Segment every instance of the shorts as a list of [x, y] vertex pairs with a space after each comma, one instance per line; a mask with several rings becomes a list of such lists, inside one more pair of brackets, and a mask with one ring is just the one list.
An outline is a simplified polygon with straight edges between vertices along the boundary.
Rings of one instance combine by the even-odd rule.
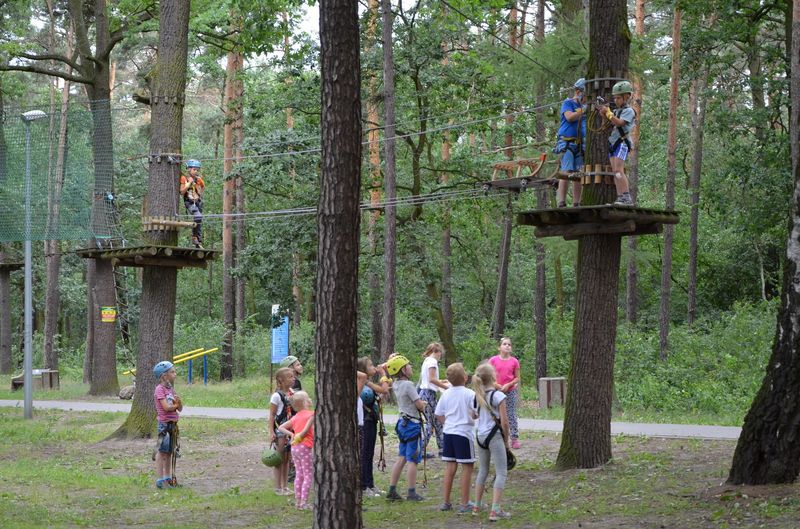
[[563, 153], [560, 160], [560, 170], [567, 172], [574, 172], [579, 170], [584, 164], [584, 159], [582, 149], [573, 143], [568, 143], [563, 140], [559, 140], [557, 144], [556, 149], [559, 153]]
[[615, 149], [610, 145], [610, 157], [615, 157], [625, 161], [629, 152], [628, 144], [622, 140]]
[[[396, 432], [401, 440], [399, 444], [399, 455], [409, 462], [417, 464], [421, 461], [423, 455], [422, 450], [422, 444], [421, 425], [420, 423], [404, 419], [401, 419], [396, 426]], [[401, 439], [408, 439], [405, 442]]]
[[444, 434], [444, 445], [441, 459], [446, 462], [453, 462], [469, 464], [474, 463], [476, 459], [475, 454], [473, 441], [472, 437], [466, 437], [455, 434]]
[[170, 445], [171, 443], [171, 435], [168, 430], [170, 429], [170, 423], [157, 422], [157, 426], [158, 440], [157, 446], [159, 452], [166, 453], [171, 453]]

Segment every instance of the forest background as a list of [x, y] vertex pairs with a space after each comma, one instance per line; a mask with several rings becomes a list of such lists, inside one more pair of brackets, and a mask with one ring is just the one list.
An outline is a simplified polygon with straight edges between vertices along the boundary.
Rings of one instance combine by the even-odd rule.
[[[632, 17], [631, 73], [641, 83], [640, 138], [635, 175], [638, 204], [659, 209], [665, 205], [669, 118], [677, 119], [675, 204], [682, 217], [670, 249], [660, 236], [641, 237], [625, 254], [620, 311], [626, 314], [617, 337], [616, 392], [621, 410], [700, 416], [698, 420], [739, 424], [762, 379], [774, 329], [792, 183], [789, 159], [786, 2], [684, 2], [678, 106], [671, 114], [669, 89], [674, 2], [635, 2], [628, 12], [642, 13], [641, 28]], [[491, 178], [492, 164], [508, 158], [536, 158], [553, 147], [559, 107], [573, 82], [586, 71], [588, 14], [579, 1], [510, 3], [454, 1], [395, 4], [394, 41], [397, 113], [397, 280], [394, 349], [415, 358], [431, 340], [452, 341], [449, 358], [463, 360], [469, 369], [495, 350], [495, 337], [511, 335], [529, 389], [534, 386], [538, 353], [545, 347], [547, 375], [567, 375], [575, 289], [575, 243], [552, 239], [540, 240], [546, 258], [537, 273], [537, 242], [528, 228], [514, 226], [508, 247], [507, 274], [502, 273], [505, 215], [537, 207], [535, 192], [483, 194], [479, 184]], [[314, 338], [315, 219], [319, 173], [319, 43], [298, 29], [303, 6], [292, 2], [248, 2], [247, 16], [231, 17], [240, 2], [193, 2], [190, 26], [190, 72], [185, 97], [183, 157], [201, 159], [208, 188], [205, 197], [206, 246], [221, 247], [224, 182], [236, 182], [242, 197], [243, 236], [237, 241], [232, 267], [219, 260], [207, 269], [180, 271], [175, 331], [175, 353], [225, 343], [231, 324], [225, 306], [226, 271], [244, 294], [231, 342], [234, 378], [269, 373], [271, 306], [277, 303], [291, 310], [291, 348], [312, 373]], [[131, 242], [141, 237], [141, 202], [146, 188], [149, 107], [138, 102], [147, 98], [148, 76], [154, 64], [157, 27], [145, 4], [115, 2], [110, 25], [123, 33], [110, 55], [115, 200], [120, 232]], [[44, 344], [51, 338], [62, 377], [86, 378], [86, 263], [70, 251], [87, 246], [85, 241], [62, 243], [57, 328], [45, 334], [46, 290], [45, 245], [34, 246], [35, 367], [45, 365]], [[360, 267], [359, 354], [383, 355], [386, 338], [381, 327], [384, 259], [381, 161], [364, 156], [363, 197], [378, 207], [364, 209]], [[7, 67], [37, 64], [23, 54], [65, 53], [74, 36], [65, 3], [18, 1], [4, 3], [2, 55]], [[382, 151], [383, 54], [377, 5], [362, 6], [364, 130], [374, 128]], [[34, 72], [2, 71], [0, 77], [4, 122], [33, 107], [56, 113], [64, 82]], [[241, 157], [225, 168], [226, 85], [231, 51], [246, 57], [234, 78], [241, 82]], [[140, 277], [130, 268], [119, 277], [129, 332], [117, 335], [117, 371], [135, 365]], [[13, 273], [11, 296], [11, 366], [17, 371], [22, 358], [21, 274]], [[68, 86], [71, 113], [89, 112], [89, 96], [79, 83]], [[670, 304], [662, 307], [661, 268], [667, 251], [672, 255]], [[211, 373], [228, 379], [221, 356], [211, 356]], [[692, 197], [699, 196], [696, 243], [692, 236]], [[659, 336], [660, 321], [670, 323], [666, 348]], [[86, 2], [90, 29], [98, 2]], [[545, 312], [535, 315], [536, 298], [544, 300]], [[535, 331], [537, 321], [546, 324], [546, 336]], [[3, 250], [11, 255], [19, 249], [8, 243]]]

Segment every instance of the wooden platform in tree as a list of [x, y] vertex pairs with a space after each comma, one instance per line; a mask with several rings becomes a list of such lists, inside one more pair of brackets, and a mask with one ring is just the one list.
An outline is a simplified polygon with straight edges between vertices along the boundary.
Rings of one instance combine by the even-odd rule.
[[656, 234], [661, 232], [664, 224], [676, 224], [680, 221], [676, 211], [661, 210], [631, 206], [602, 205], [538, 210], [519, 213], [517, 219], [519, 225], [535, 226], [535, 236], [540, 238], [560, 236], [567, 240], [573, 240], [585, 235], [614, 234], [625, 236]]
[[537, 178], [522, 177], [518, 178], [511, 178], [489, 181], [481, 183], [483, 190], [488, 192], [491, 189], [501, 189], [518, 192], [528, 189], [543, 187], [553, 187], [557, 186], [557, 179], [547, 178]]
[[24, 264], [23, 262], [0, 262], [0, 271], [14, 271], [23, 268]]
[[77, 250], [76, 254], [83, 258], [112, 260], [114, 266], [131, 267], [155, 266], [181, 268], [190, 267], [205, 268], [208, 261], [213, 260], [218, 252], [214, 250], [187, 247], [177, 247], [152, 245], [134, 247], [99, 249], [93, 248]]

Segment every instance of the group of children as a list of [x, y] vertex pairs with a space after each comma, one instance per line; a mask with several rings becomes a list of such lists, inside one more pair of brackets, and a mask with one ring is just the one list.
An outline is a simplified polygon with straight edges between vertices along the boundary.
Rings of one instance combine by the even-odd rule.
[[[424, 456], [427, 444], [435, 431], [441, 459], [445, 464], [441, 511], [454, 511], [451, 496], [454, 481], [460, 464], [462, 469], [459, 487], [459, 503], [455, 510], [459, 513], [479, 514], [484, 507], [482, 501], [490, 466], [494, 465], [496, 475], [488, 520], [494, 521], [511, 516], [501, 509], [501, 502], [506, 480], [510, 448], [519, 448], [516, 408], [517, 386], [520, 382], [519, 361], [512, 356], [511, 340], [505, 337], [500, 341], [499, 354], [479, 365], [472, 379], [472, 389], [467, 388], [468, 374], [461, 363], [453, 363], [446, 368], [445, 381], [438, 380], [438, 361], [442, 353], [441, 344], [432, 344], [426, 349], [421, 378], [429, 383], [437, 381], [434, 387], [444, 390], [438, 400], [423, 393], [427, 389], [421, 389], [419, 393], [411, 380], [412, 368], [410, 361], [404, 356], [394, 356], [386, 363], [388, 373], [395, 378], [392, 386], [397, 402], [399, 414], [396, 430], [399, 441], [399, 456], [392, 468], [390, 487], [386, 498], [392, 502], [404, 499], [396, 489], [405, 466], [408, 489], [407, 500], [420, 501], [425, 499], [416, 492], [417, 466]], [[473, 468], [476, 460], [476, 445], [480, 468], [475, 484], [475, 501], [470, 500]]]
[[[416, 491], [417, 466], [426, 454], [427, 445], [435, 434], [440, 457], [445, 464], [442, 511], [454, 510], [450, 498], [458, 466], [462, 466], [457, 512], [478, 515], [483, 508], [482, 500], [490, 465], [494, 465], [496, 475], [488, 520], [493, 521], [510, 516], [500, 505], [507, 475], [509, 448], [519, 448], [516, 407], [520, 370], [519, 361], [512, 356], [511, 339], [502, 338], [499, 347], [499, 354], [478, 366], [472, 378], [472, 389], [466, 388], [468, 376], [461, 362], [447, 366], [444, 380], [440, 379], [438, 363], [444, 351], [440, 343], [431, 343], [424, 353], [419, 389], [412, 379], [412, 364], [405, 356], [393, 354], [386, 363], [375, 366], [369, 357], [358, 358], [358, 397], [356, 405], [359, 427], [362, 493], [366, 496], [380, 496], [384, 493], [375, 486], [373, 473], [375, 448], [380, 420], [380, 398], [393, 390], [397, 403], [399, 415], [395, 428], [399, 443], [399, 455], [391, 470], [391, 478], [386, 500], [421, 501], [425, 499]], [[314, 416], [313, 403], [298, 380], [303, 366], [296, 357], [290, 356], [282, 361], [275, 375], [277, 390], [271, 395], [268, 420], [271, 442], [282, 457], [282, 463], [274, 468], [275, 494], [294, 495], [296, 509], [310, 509], [308, 498], [313, 479]], [[175, 449], [178, 413], [184, 407], [173, 386], [176, 374], [172, 364], [164, 360], [153, 368], [158, 382], [154, 394], [157, 414], [159, 439], [156, 458], [157, 488], [175, 486], [171, 456]], [[475, 485], [475, 501], [470, 501], [473, 467], [477, 457], [480, 466]], [[405, 498], [397, 492], [397, 485], [405, 468], [408, 488]], [[290, 462], [296, 470], [293, 492], [288, 486]]]

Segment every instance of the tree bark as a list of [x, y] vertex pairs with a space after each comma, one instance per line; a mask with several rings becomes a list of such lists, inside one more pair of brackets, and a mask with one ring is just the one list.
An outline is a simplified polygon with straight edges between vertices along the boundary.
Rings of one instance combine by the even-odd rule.
[[[547, 327], [546, 304], [546, 251], [543, 244], [535, 241], [534, 248], [536, 264], [535, 268], [536, 276], [533, 309], [534, 326], [536, 334], [536, 380], [547, 376]], [[544, 210], [547, 206], [545, 192], [537, 191], [537, 207]]]
[[[12, 331], [10, 301], [10, 273], [8, 269], [0, 269], [0, 374], [10, 374], [13, 369], [11, 346]], [[0, 243], [0, 263], [5, 262], [8, 255], [5, 244]]]
[[359, 474], [358, 433], [354, 408], [357, 402], [356, 373], [358, 290], [358, 271], [360, 211], [359, 207], [362, 142], [360, 87], [360, 59], [358, 5], [356, 0], [323, 0], [320, 4], [320, 35], [322, 70], [322, 175], [317, 221], [319, 265], [317, 269], [316, 288], [317, 297], [316, 310], [317, 324], [315, 357], [317, 368], [316, 450], [314, 479], [316, 495], [313, 528], [318, 529], [359, 529], [363, 526]]
[[[638, 269], [636, 261], [637, 237], [627, 237], [628, 257], [626, 273], [626, 321], [632, 324], [638, 320]], [[638, 200], [638, 195], [640, 127], [636, 126], [631, 133], [632, 145], [628, 175], [629, 179], [629, 190], [634, 203]], [[642, 92], [642, 84], [638, 74], [633, 74], [632, 79], [634, 92], [632, 96], [632, 106], [636, 112], [638, 121], [641, 122], [643, 97]], [[640, 38], [644, 37], [645, 0], [635, 0], [635, 35]]]
[[[377, 71], [368, 68], [365, 72], [367, 78], [367, 92], [366, 111], [367, 109], [369, 186], [370, 203], [373, 209], [369, 212], [367, 231], [368, 253], [369, 257], [368, 276], [370, 326], [371, 332], [371, 350], [373, 358], [377, 359], [381, 358], [382, 320], [382, 295], [381, 278], [379, 260], [382, 265], [382, 257], [379, 252], [380, 209], [382, 178], [380, 152], [380, 137], [378, 103], [381, 98], [378, 91]], [[365, 43], [365, 54], [369, 54], [376, 43], [377, 33], [377, 23], [380, 16], [380, 8], [378, 0], [369, 0], [368, 4], [367, 27]]]
[[234, 52], [229, 52], [227, 58], [225, 89], [225, 120], [223, 133], [224, 151], [223, 171], [224, 175], [223, 194], [223, 215], [222, 238], [223, 265], [222, 286], [223, 319], [225, 330], [222, 342], [222, 350], [220, 360], [220, 380], [229, 380], [233, 379], [233, 357], [234, 337], [236, 330], [235, 314], [236, 294], [235, 281], [231, 273], [234, 266], [234, 252], [233, 213], [235, 201], [235, 179], [232, 175], [234, 151], [233, 143], [234, 139], [234, 124], [236, 120], [234, 85], [237, 71], [238, 54]]
[[[243, 157], [242, 147], [244, 140], [244, 119], [243, 110], [244, 82], [242, 76], [244, 59], [241, 53], [237, 51], [236, 71], [234, 78], [234, 107], [235, 111], [234, 134], [234, 162], [238, 167], [242, 163]], [[244, 186], [244, 180], [241, 174], [238, 174], [235, 181], [235, 209], [238, 216], [236, 222], [236, 233], [234, 249], [234, 266], [238, 266], [240, 257], [245, 251], [247, 246], [246, 235], [246, 223], [243, 215], [246, 211], [246, 198]], [[235, 324], [237, 336], [241, 335], [247, 315], [246, 295], [247, 285], [247, 278], [243, 275], [239, 275], [235, 280]], [[247, 367], [244, 349], [240, 346], [235, 358], [236, 375], [245, 377]], [[242, 26], [237, 18], [237, 28]]]
[[[678, 85], [680, 72], [681, 18], [681, 9], [675, 9], [672, 33], [672, 60], [670, 90], [670, 103], [667, 144], [667, 174], [665, 186], [665, 209], [670, 210], [674, 209], [675, 203], [676, 160], [677, 138]], [[664, 227], [664, 245], [662, 261], [661, 290], [661, 296], [659, 318], [660, 352], [660, 360], [665, 360], [668, 354], [668, 345], [673, 244], [674, 226], [669, 224]]]
[[492, 322], [492, 336], [498, 340], [502, 337], [505, 329], [506, 296], [507, 290], [509, 262], [510, 259], [511, 239], [513, 224], [512, 213], [512, 199], [510, 193], [507, 198], [506, 210], [504, 214], [502, 226], [503, 230], [499, 255], [497, 285]]
[[385, 164], [384, 175], [384, 185], [386, 206], [384, 212], [384, 281], [381, 350], [382, 359], [394, 352], [395, 342], [396, 298], [396, 208], [394, 204], [396, 196], [395, 119], [395, 79], [393, 53], [393, 19], [390, 0], [381, 0], [382, 12], [382, 40], [384, 65], [383, 69], [384, 85], [384, 131], [385, 136], [384, 149]]
[[706, 104], [706, 97], [705, 92], [708, 75], [705, 68], [694, 82], [697, 101], [697, 108], [692, 108], [692, 131], [693, 157], [690, 181], [690, 190], [691, 196], [690, 201], [691, 211], [688, 273], [687, 314], [687, 322], [690, 326], [695, 322], [696, 314], [697, 270], [699, 217], [700, 187], [700, 181], [702, 173], [704, 131]]
[[[153, 389], [157, 383], [151, 369], [159, 361], [172, 358], [174, 349], [174, 320], [176, 304], [177, 272], [176, 268], [147, 266], [143, 268], [139, 348], [136, 367], [137, 381], [131, 412], [112, 437], [150, 437], [155, 431], [155, 411]], [[158, 58], [153, 79], [150, 154], [181, 152], [183, 109], [185, 94], [188, 42], [189, 3], [178, 0], [162, 0], [160, 4]], [[177, 209], [180, 166], [163, 156], [150, 158], [148, 185], [145, 216], [172, 215]], [[151, 243], [175, 246], [177, 242], [177, 233], [173, 231], [148, 232], [147, 236]]]
[[800, 214], [800, 0], [793, 0], [790, 64], [791, 76], [790, 138], [794, 186], [784, 271], [781, 307], [771, 356], [762, 385], [745, 419], [728, 478], [728, 483], [754, 485], [780, 483], [794, 483], [800, 471], [800, 406], [795, 405], [800, 399], [800, 304]]
[[[568, 379], [563, 436], [556, 464], [558, 469], [598, 467], [611, 459], [610, 419], [613, 394], [613, 368], [614, 364], [621, 239], [620, 235], [588, 235], [580, 238], [578, 244], [577, 289], [570, 369]], [[627, 70], [630, 42], [630, 34], [627, 24], [627, 5], [625, 0], [590, 0], [590, 12], [606, 15], [591, 17], [589, 48], [590, 52], [588, 78], [623, 75]], [[608, 164], [608, 131], [601, 131], [599, 127], [589, 127], [587, 139], [587, 164]], [[582, 203], [589, 205], [602, 203], [610, 193], [614, 193], [614, 185], [583, 185]], [[593, 83], [588, 83], [587, 90], [590, 102], [598, 95], [611, 96], [594, 91]]]

